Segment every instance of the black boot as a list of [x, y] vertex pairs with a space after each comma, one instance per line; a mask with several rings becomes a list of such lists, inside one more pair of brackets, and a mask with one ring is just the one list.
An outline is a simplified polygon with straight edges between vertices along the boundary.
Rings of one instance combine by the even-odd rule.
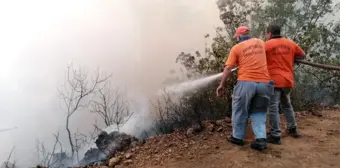
[[292, 137], [297, 138], [301, 137], [301, 134], [298, 133], [296, 127], [292, 128], [287, 130], [288, 135]]
[[251, 148], [258, 151], [262, 151], [268, 147], [267, 144], [266, 139], [256, 139], [255, 141], [251, 143]]
[[276, 136], [268, 135], [267, 138], [267, 143], [276, 144], [277, 145], [281, 145], [282, 143], [282, 141], [280, 136]]
[[240, 139], [234, 138], [233, 136], [229, 136], [231, 137], [227, 138], [227, 142], [228, 140], [231, 144], [232, 143], [236, 145], [243, 146], [244, 145], [244, 141]]

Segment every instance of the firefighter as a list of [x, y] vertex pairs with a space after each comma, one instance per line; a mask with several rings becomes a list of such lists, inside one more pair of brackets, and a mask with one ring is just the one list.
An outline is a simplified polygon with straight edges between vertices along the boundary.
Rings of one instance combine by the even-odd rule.
[[239, 67], [238, 76], [238, 81], [234, 88], [232, 96], [232, 136], [227, 138], [229, 142], [238, 145], [244, 145], [245, 134], [248, 123], [248, 118], [251, 119], [252, 128], [255, 135], [255, 141], [251, 143], [251, 148], [261, 151], [267, 148], [266, 135], [266, 112], [268, 107], [270, 95], [273, 94], [274, 87], [270, 79], [267, 66], [265, 48], [265, 44], [263, 40], [251, 36], [248, 27], [242, 26], [237, 28], [234, 38], [236, 38], [238, 44], [237, 44], [231, 48], [229, 55], [224, 68], [222, 79], [219, 86], [216, 91], [217, 96], [222, 96], [226, 79], [230, 76], [232, 68]]
[[297, 124], [295, 118], [295, 114], [291, 102], [290, 95], [291, 91], [294, 86], [294, 75], [293, 71], [294, 61], [300, 59], [300, 60], [305, 58], [305, 54], [303, 50], [293, 41], [287, 39], [281, 36], [281, 27], [277, 25], [273, 24], [268, 27], [266, 36], [267, 40], [265, 44], [269, 74], [274, 81], [275, 86], [274, 93], [271, 98], [270, 102], [268, 115], [270, 130], [268, 137], [268, 143], [277, 144], [281, 144], [281, 132], [280, 123], [279, 106], [281, 107], [287, 122], [287, 133], [291, 136], [297, 138], [301, 136], [297, 130]]

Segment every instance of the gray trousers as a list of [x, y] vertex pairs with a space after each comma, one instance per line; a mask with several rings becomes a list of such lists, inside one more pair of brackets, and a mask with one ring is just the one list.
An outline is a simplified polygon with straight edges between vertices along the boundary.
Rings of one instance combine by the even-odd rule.
[[279, 106], [280, 105], [284, 114], [285, 118], [287, 122], [287, 129], [290, 129], [296, 127], [297, 125], [295, 118], [295, 114], [291, 103], [290, 94], [292, 89], [290, 88], [275, 88], [274, 93], [271, 97], [269, 107], [268, 117], [269, 121], [270, 129], [270, 135], [278, 137], [282, 136], [281, 135], [280, 121]]

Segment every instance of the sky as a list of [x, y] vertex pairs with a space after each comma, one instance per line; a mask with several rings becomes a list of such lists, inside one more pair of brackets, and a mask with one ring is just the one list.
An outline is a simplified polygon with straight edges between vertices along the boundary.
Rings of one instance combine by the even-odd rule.
[[[5, 160], [12, 147], [16, 146], [15, 157], [21, 165], [28, 165], [32, 163], [35, 149], [35, 141], [38, 139], [47, 143], [51, 142], [52, 134], [59, 130], [65, 143], [65, 111], [58, 96], [57, 88], [64, 82], [67, 65], [71, 63], [76, 66], [86, 67], [90, 72], [98, 67], [105, 72], [112, 73], [112, 83], [127, 90], [130, 97], [143, 104], [149, 95], [160, 89], [170, 70], [175, 67], [175, 59], [180, 52], [191, 52], [203, 49], [204, 45], [204, 34], [209, 33], [214, 34], [214, 28], [221, 24], [214, 0], [173, 0], [169, 1], [159, 0], [60, 0], [56, 1], [46, 0], [14, 0], [8, 1], [2, 0], [0, 4], [0, 54], [1, 58], [0, 65], [0, 115], [0, 129], [18, 127], [15, 131], [1, 132], [0, 141], [0, 161]], [[73, 130], [78, 129], [83, 132], [90, 130], [96, 117], [86, 111], [81, 111], [72, 120], [71, 126]], [[147, 112], [148, 108], [140, 108]], [[129, 128], [136, 123], [130, 123]]]

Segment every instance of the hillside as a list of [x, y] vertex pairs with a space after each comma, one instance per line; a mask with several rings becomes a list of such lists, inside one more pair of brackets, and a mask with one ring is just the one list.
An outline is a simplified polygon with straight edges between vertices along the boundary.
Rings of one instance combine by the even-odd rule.
[[[228, 118], [214, 122], [208, 121], [204, 123], [205, 129], [201, 132], [195, 135], [191, 134], [190, 131], [186, 132], [179, 131], [172, 134], [149, 138], [145, 143], [127, 151], [111, 159], [107, 165], [111, 165], [111, 167], [127, 167], [132, 168], [136, 167], [141, 168], [156, 168], [160, 167], [177, 168], [192, 168], [196, 167], [198, 168], [243, 167], [268, 167], [266, 168], [277, 167], [339, 167], [340, 163], [340, 110], [326, 110], [320, 115], [315, 115], [309, 112], [301, 112], [297, 114], [300, 131], [303, 135], [299, 140], [284, 136], [283, 143], [281, 146], [271, 145], [265, 152], [261, 153], [251, 150], [248, 143], [245, 147], [237, 147], [227, 142], [225, 137], [231, 133], [231, 124]], [[247, 141], [251, 141], [252, 135], [251, 132], [248, 136]]]

